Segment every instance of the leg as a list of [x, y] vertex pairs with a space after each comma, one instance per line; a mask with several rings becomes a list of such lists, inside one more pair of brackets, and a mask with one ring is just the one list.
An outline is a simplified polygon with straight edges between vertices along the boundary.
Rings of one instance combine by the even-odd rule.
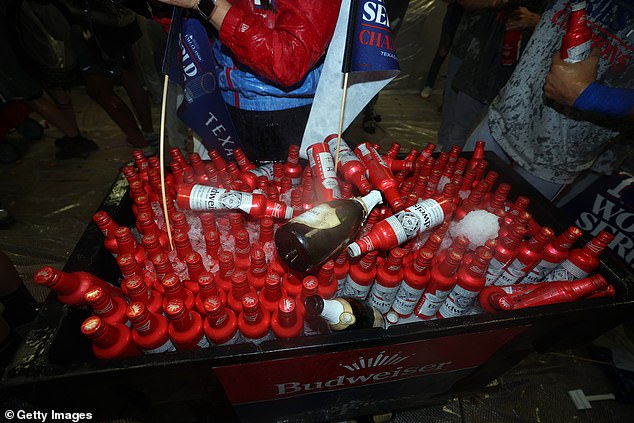
[[130, 99], [133, 108], [141, 126], [141, 129], [146, 133], [150, 133], [154, 132], [150, 101], [147, 93], [143, 87], [134, 67], [130, 67], [121, 70], [121, 80]]
[[127, 136], [127, 142], [138, 148], [146, 148], [148, 144], [138, 126], [134, 115], [127, 105], [114, 91], [112, 80], [108, 77], [97, 73], [92, 73], [88, 74], [84, 74], [84, 80], [87, 90], [88, 95], [100, 105]]
[[79, 132], [79, 127], [77, 123], [75, 111], [72, 103], [72, 99], [67, 90], [60, 88], [46, 88], [47, 93], [61, 111], [66, 117], [67, 121], [74, 125], [75, 129]]
[[42, 95], [41, 97], [34, 99], [24, 101], [31, 109], [38, 113], [50, 122], [54, 126], [58, 128], [66, 137], [73, 138], [80, 135], [75, 122], [69, 120], [66, 114], [53, 103]]

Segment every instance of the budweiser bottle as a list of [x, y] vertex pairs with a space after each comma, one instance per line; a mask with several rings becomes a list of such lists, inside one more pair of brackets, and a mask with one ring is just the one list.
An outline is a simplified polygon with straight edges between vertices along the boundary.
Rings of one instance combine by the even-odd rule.
[[142, 302], [151, 312], [160, 314], [163, 312], [162, 297], [159, 293], [152, 289], [149, 289], [142, 276], [137, 275], [125, 279], [124, 284], [131, 302]]
[[345, 297], [341, 297], [328, 300], [322, 298], [318, 296], [311, 296], [306, 299], [304, 304], [307, 316], [320, 316], [327, 324], [330, 329], [336, 331], [353, 329], [374, 328], [385, 328], [386, 324], [385, 320], [381, 313], [367, 303], [359, 300]]
[[205, 299], [204, 308], [206, 315], [203, 325], [205, 335], [210, 342], [214, 345], [226, 345], [238, 343], [242, 342], [242, 337], [238, 329], [238, 320], [234, 311], [228, 308], [226, 308], [221, 298], [217, 296], [211, 296]]
[[441, 224], [452, 211], [451, 201], [445, 198], [437, 200], [433, 199], [424, 200], [375, 224], [369, 233], [349, 245], [348, 250], [350, 257], [357, 257], [364, 253], [374, 250], [389, 250], [413, 238], [422, 232]]
[[230, 292], [231, 286], [231, 278], [232, 274], [236, 271], [233, 254], [227, 251], [220, 251], [218, 255], [219, 270], [215, 277], [216, 282], [217, 286], [221, 289], [226, 293]]
[[268, 184], [268, 182], [273, 180], [273, 163], [266, 163], [261, 166], [251, 169], [242, 172], [240, 176], [242, 180], [248, 186], [251, 191], [253, 191], [257, 189], [260, 180], [265, 180]]
[[607, 281], [599, 274], [572, 281], [567, 281], [564, 283], [552, 283], [539, 285], [538, 287], [530, 292], [515, 298], [509, 305], [511, 309], [520, 309], [530, 307], [566, 302], [571, 302], [587, 296], [597, 291], [603, 291], [608, 285]]
[[579, 227], [571, 226], [564, 232], [550, 241], [543, 250], [543, 255], [540, 261], [519, 282], [533, 284], [543, 281], [550, 272], [568, 257], [571, 247], [583, 234]]
[[271, 328], [277, 339], [289, 339], [297, 337], [301, 335], [303, 330], [304, 324], [303, 319], [298, 314], [295, 300], [291, 297], [285, 296], [279, 300], [277, 309], [273, 314], [271, 318]]
[[614, 239], [614, 235], [604, 231], [601, 231], [591, 240], [581, 248], [571, 250], [568, 258], [562, 262], [544, 279], [549, 282], [566, 280], [570, 281], [585, 278], [600, 266], [599, 257], [602, 253]]
[[504, 32], [502, 45], [501, 58], [501, 64], [504, 66], [512, 66], [516, 65], [519, 60], [521, 47], [522, 37], [522, 30], [512, 30], [506, 29]]
[[186, 288], [176, 273], [167, 273], [161, 281], [164, 290], [163, 309], [165, 310], [169, 301], [179, 299], [183, 301], [188, 309], [192, 310], [195, 306], [195, 298], [193, 293]]
[[182, 209], [189, 209], [197, 211], [216, 210], [240, 210], [254, 217], [259, 218], [266, 216], [284, 219], [288, 219], [292, 217], [292, 209], [285, 204], [280, 202], [269, 201], [265, 195], [231, 190], [201, 185], [182, 185], [179, 187], [177, 200], [178, 206]]
[[324, 141], [333, 157], [338, 160], [337, 168], [345, 180], [353, 184], [359, 191], [363, 195], [368, 194], [372, 188], [372, 186], [366, 177], [367, 170], [364, 164], [356, 155], [344, 140], [340, 138], [339, 152], [337, 156], [337, 135], [331, 135]]
[[339, 254], [335, 260], [334, 274], [337, 282], [337, 288], [335, 296], [341, 296], [343, 292], [346, 279], [347, 279], [350, 268], [350, 264], [348, 260], [347, 249], [343, 249]]
[[527, 228], [524, 226], [513, 226], [509, 234], [500, 240], [499, 241], [496, 247], [493, 258], [490, 263], [486, 273], [486, 285], [496, 284], [497, 285], [503, 285], [503, 283], [499, 283], [497, 282], [504, 269], [515, 257], [518, 251], [520, 243], [527, 232]]
[[510, 309], [510, 305], [516, 297], [523, 295], [537, 288], [537, 285], [531, 284], [526, 285], [522, 284], [513, 284], [515, 285], [501, 286], [487, 286], [478, 294], [478, 302], [484, 311], [491, 313], [496, 313], [497, 311]]
[[117, 229], [114, 234], [117, 244], [118, 253], [121, 254], [128, 253], [132, 254], [140, 265], [144, 264], [146, 259], [145, 254], [143, 247], [138, 244], [132, 234], [130, 228], [123, 226]]
[[186, 232], [178, 232], [173, 236], [173, 241], [177, 256], [179, 260], [184, 261], [187, 255], [193, 252], [193, 248], [189, 237]]
[[169, 320], [168, 332], [170, 338], [173, 342], [178, 350], [195, 350], [209, 347], [209, 342], [205, 336], [203, 329], [203, 319], [197, 312], [186, 308], [184, 302], [179, 299], [169, 301], [165, 310], [165, 314]]
[[258, 297], [253, 293], [248, 293], [242, 297], [242, 311], [239, 315], [238, 320], [238, 327], [245, 339], [257, 343], [261, 342], [270, 338], [270, 315], [260, 305]]
[[247, 271], [250, 266], [250, 255], [251, 247], [249, 235], [248, 231], [245, 229], [241, 229], [236, 233], [235, 238], [234, 259], [236, 268], [240, 270]]
[[300, 146], [295, 144], [289, 146], [287, 159], [284, 165], [284, 175], [289, 177], [291, 180], [293, 188], [294, 187], [300, 186], [302, 173], [303, 172], [302, 167], [299, 163], [299, 154]]
[[400, 211], [405, 207], [399, 192], [399, 184], [390, 170], [374, 147], [367, 143], [362, 143], [355, 148], [355, 153], [360, 157], [368, 170], [368, 174], [370, 181], [374, 188], [380, 189], [387, 200], [391, 208], [396, 212]]
[[372, 191], [365, 196], [352, 199], [338, 199], [323, 203], [303, 213], [280, 226], [275, 234], [275, 242], [279, 257], [292, 269], [301, 273], [307, 273], [318, 269], [320, 265], [337, 254], [355, 237], [374, 206], [382, 201], [379, 191]]
[[266, 275], [268, 271], [268, 267], [264, 250], [259, 245], [255, 245], [251, 250], [250, 255], [250, 265], [247, 274], [247, 278], [249, 285], [259, 292], [264, 287]]
[[231, 288], [227, 296], [227, 305], [238, 314], [242, 311], [242, 298], [247, 294], [257, 295], [255, 289], [248, 284], [246, 273], [240, 270], [233, 273], [231, 277]]
[[410, 316], [428, 284], [430, 279], [430, 265], [434, 256], [433, 252], [425, 248], [421, 248], [416, 255], [416, 259], [412, 261], [410, 265], [405, 268], [403, 275], [403, 282], [400, 286], [395, 299], [392, 305], [392, 311], [398, 314], [399, 317], [404, 318]]
[[349, 274], [344, 284], [343, 292], [342, 296], [354, 298], [360, 300], [366, 300], [376, 276], [377, 268], [376, 263], [377, 261], [378, 251], [374, 250], [366, 254], [359, 260], [351, 264]]
[[217, 287], [213, 274], [208, 272], [203, 272], [198, 277], [197, 281], [199, 288], [198, 293], [195, 298], [196, 309], [203, 317], [206, 313], [204, 306], [205, 301], [212, 296], [218, 296], [225, 306], [227, 302], [227, 297], [224, 291]]
[[185, 287], [191, 291], [195, 296], [198, 292], [199, 287], [198, 284], [198, 279], [201, 274], [206, 271], [202, 260], [202, 256], [197, 252], [193, 251], [186, 256], [184, 260], [187, 268], [187, 279], [183, 281]]
[[590, 54], [592, 39], [592, 32], [587, 24], [586, 9], [586, 1], [580, 1], [571, 4], [571, 8], [572, 12], [569, 19], [567, 28], [562, 40], [561, 53], [561, 57], [564, 62], [573, 63], [579, 62], [587, 58]]
[[49, 266], [43, 267], [34, 274], [34, 281], [39, 285], [45, 286], [54, 291], [59, 301], [65, 304], [75, 306], [82, 306], [87, 304], [84, 296], [86, 292], [95, 287], [100, 287], [113, 296], [117, 296], [123, 298], [123, 294], [120, 289], [110, 284], [87, 272], [80, 271], [76, 272], [64, 272]]
[[119, 226], [110, 216], [107, 212], [103, 211], [98, 211], [92, 217], [93, 221], [97, 226], [100, 230], [104, 236], [104, 246], [110, 253], [114, 255], [118, 254], [118, 248], [116, 240], [114, 234], [119, 227]]
[[[280, 275], [270, 270], [266, 275], [263, 287], [259, 293], [259, 298], [261, 306], [270, 314], [274, 313], [277, 308], [277, 304], [282, 297], [286, 295], [286, 291], [282, 287], [282, 283]], [[301, 291], [301, 284], [300, 289]]]
[[128, 319], [126, 315], [127, 302], [122, 297], [114, 297], [102, 288], [97, 286], [87, 291], [84, 295], [85, 300], [92, 310], [94, 315], [101, 317], [103, 319], [108, 323], [128, 324]]
[[128, 306], [127, 313], [127, 317], [132, 323], [133, 328], [132, 333], [132, 337], [135, 344], [146, 354], [150, 354], [175, 351], [175, 346], [169, 338], [167, 319], [162, 315], [150, 312], [143, 303], [137, 302], [133, 302]]
[[554, 235], [553, 229], [544, 226], [539, 233], [527, 241], [522, 242], [516, 255], [512, 262], [505, 267], [496, 284], [501, 285], [511, 285], [519, 281], [542, 259], [544, 248]]
[[323, 298], [329, 299], [334, 297], [338, 287], [337, 283], [334, 276], [334, 267], [335, 265], [333, 260], [327, 260], [320, 268], [317, 276], [318, 282], [318, 294]]
[[314, 186], [318, 201], [332, 201], [330, 200], [341, 198], [341, 193], [335, 169], [334, 160], [327, 147], [320, 143], [316, 143], [307, 148], [307, 152], [312, 175], [316, 182]]
[[456, 284], [440, 308], [437, 313], [437, 317], [442, 318], [458, 317], [465, 314], [473, 304], [481, 290], [485, 287], [486, 279], [485, 274], [492, 256], [491, 251], [482, 246], [477, 248], [471, 261], [466, 265], [461, 265], [458, 271]]
[[122, 324], [116, 323], [109, 323], [100, 317], [96, 316], [92, 316], [83, 321], [81, 328], [81, 332], [92, 341], [92, 350], [96, 358], [106, 360], [133, 357], [142, 355], [141, 351], [137, 348], [132, 339], [130, 328]]
[[403, 268], [402, 264], [404, 255], [403, 251], [400, 247], [396, 247], [390, 250], [388, 257], [384, 264], [378, 267], [375, 281], [371, 288], [368, 298], [368, 303], [383, 314], [386, 314], [390, 309], [395, 299], [403, 279]]
[[455, 285], [457, 280], [457, 271], [462, 257], [454, 251], [450, 251], [442, 262], [432, 268], [430, 277], [430, 281], [423, 295], [417, 304], [414, 309], [414, 313], [419, 319], [428, 320], [434, 317]]
[[218, 231], [211, 231], [205, 232], [204, 236], [205, 246], [205, 250], [210, 257], [215, 260], [218, 260], [218, 253], [220, 249], [220, 235]]

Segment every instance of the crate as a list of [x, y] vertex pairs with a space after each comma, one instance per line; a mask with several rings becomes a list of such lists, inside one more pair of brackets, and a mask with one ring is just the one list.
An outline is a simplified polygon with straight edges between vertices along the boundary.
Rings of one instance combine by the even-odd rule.
[[[78, 330], [88, 311], [62, 305], [50, 295], [2, 380], [5, 390], [39, 409], [93, 413], [95, 419], [142, 416], [152, 421], [293, 421], [312, 422], [341, 420], [354, 416], [429, 405], [461, 392], [482, 387], [534, 351], [542, 352], [582, 345], [625, 320], [634, 310], [634, 275], [630, 267], [612, 252], [602, 255], [600, 272], [616, 287], [616, 296], [500, 313], [476, 315], [393, 326], [387, 330], [371, 329], [303, 337], [291, 340], [273, 340], [262, 343], [215, 347], [203, 350], [166, 353], [121, 360], [99, 361], [92, 356], [89, 342]], [[102, 234], [91, 221], [68, 260], [65, 271], [85, 270], [113, 283], [120, 276], [115, 261], [102, 245]], [[532, 200], [529, 210], [541, 224], [551, 226], [558, 234], [571, 224], [570, 220], [536, 192], [495, 156], [488, 154], [489, 168], [500, 172], [500, 181], [511, 182], [515, 194], [528, 195]], [[119, 224], [132, 226], [134, 222], [125, 179], [120, 175], [100, 208], [111, 214]]]

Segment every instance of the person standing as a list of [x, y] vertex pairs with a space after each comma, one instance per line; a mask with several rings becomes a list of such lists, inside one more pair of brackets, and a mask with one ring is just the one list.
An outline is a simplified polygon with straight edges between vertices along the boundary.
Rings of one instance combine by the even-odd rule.
[[[565, 0], [558, 0], [553, 2], [544, 14], [512, 76], [491, 105], [486, 115], [469, 137], [465, 150], [472, 150], [476, 140], [486, 140], [486, 148], [493, 151], [513, 166], [515, 170], [547, 198], [556, 201], [562, 190], [580, 175], [592, 169], [598, 172], [610, 173], [624, 156], [611, 149], [618, 134], [633, 133], [632, 116], [634, 80], [634, 67], [630, 58], [634, 47], [634, 33], [633, 28], [634, 6], [631, 1], [611, 0], [586, 0], [587, 20], [593, 34], [592, 44], [596, 50], [584, 63], [573, 66], [563, 64], [558, 55], [571, 11], [571, 3]], [[564, 69], [583, 69], [583, 72], [567, 72], [568, 83], [577, 85], [574, 94], [579, 92], [579, 78], [584, 74], [586, 79], [580, 86], [586, 88], [574, 99], [575, 95], [557, 96], [552, 85], [563, 84], [562, 78], [554, 79]], [[588, 69], [596, 86], [587, 81]], [[578, 102], [589, 87], [585, 101]]]
[[321, 72], [324, 56], [333, 34], [340, 8], [340, 1], [278, 0], [159, 0], [165, 3], [197, 11], [203, 20], [208, 21], [217, 32], [213, 39], [213, 53], [219, 67], [218, 84], [239, 136], [245, 153], [252, 161], [285, 160], [289, 146], [293, 144], [300, 145]]

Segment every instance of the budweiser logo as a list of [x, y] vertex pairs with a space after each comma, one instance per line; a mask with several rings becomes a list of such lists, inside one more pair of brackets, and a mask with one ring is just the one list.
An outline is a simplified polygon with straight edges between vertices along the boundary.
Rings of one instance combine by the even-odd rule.
[[392, 355], [384, 355], [386, 351], [381, 351], [376, 355], [370, 358], [359, 357], [358, 360], [350, 364], [341, 364], [340, 366], [350, 371], [354, 372], [363, 369], [387, 365], [394, 365], [400, 363], [404, 361], [413, 355], [403, 356], [400, 355], [400, 351]]
[[416, 354], [401, 355], [401, 351], [391, 354], [386, 354], [386, 351], [382, 351], [368, 358], [362, 356], [350, 364], [339, 364], [340, 367], [353, 374], [342, 374], [326, 380], [307, 381], [297, 381], [275, 384], [276, 396], [300, 394], [316, 391], [339, 389], [352, 386], [388, 382], [400, 379], [415, 377], [424, 374], [445, 371], [445, 367], [451, 367], [454, 362], [448, 361], [422, 364], [416, 363], [407, 367], [401, 364]]

